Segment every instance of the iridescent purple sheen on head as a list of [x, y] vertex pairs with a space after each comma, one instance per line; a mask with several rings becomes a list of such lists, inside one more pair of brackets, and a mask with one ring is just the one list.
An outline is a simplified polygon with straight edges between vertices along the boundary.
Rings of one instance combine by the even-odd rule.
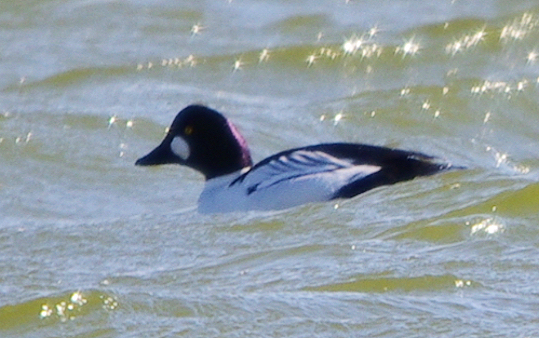
[[227, 118], [227, 123], [230, 130], [234, 137], [237, 141], [241, 148], [242, 156], [242, 163], [243, 167], [249, 167], [253, 165], [249, 149], [247, 145], [247, 143], [243, 136], [241, 135], [233, 123], [231, 123]]

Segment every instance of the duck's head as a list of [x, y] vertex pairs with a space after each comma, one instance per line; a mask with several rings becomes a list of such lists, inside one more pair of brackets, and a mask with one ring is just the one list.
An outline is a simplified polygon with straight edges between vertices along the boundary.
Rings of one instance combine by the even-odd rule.
[[161, 144], [145, 156], [137, 160], [135, 164], [143, 166], [167, 164], [175, 163], [188, 166], [199, 171], [208, 179], [231, 173], [252, 165], [249, 149], [244, 139], [232, 123], [217, 111], [201, 105], [190, 105], [178, 113]]

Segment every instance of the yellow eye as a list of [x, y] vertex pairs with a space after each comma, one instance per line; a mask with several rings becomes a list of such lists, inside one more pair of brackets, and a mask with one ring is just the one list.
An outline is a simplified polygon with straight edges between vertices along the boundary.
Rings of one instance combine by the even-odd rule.
[[184, 130], [184, 134], [188, 136], [189, 134], [190, 136], [193, 132], [193, 127], [189, 125], [185, 127]]

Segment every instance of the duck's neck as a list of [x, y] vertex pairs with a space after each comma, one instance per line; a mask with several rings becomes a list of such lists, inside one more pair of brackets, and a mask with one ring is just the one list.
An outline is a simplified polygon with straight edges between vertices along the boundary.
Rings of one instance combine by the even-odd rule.
[[245, 140], [233, 124], [227, 121], [230, 135], [225, 138], [214, 148], [210, 157], [210, 163], [204, 168], [198, 168], [204, 175], [207, 180], [217, 177], [231, 174], [240, 171], [245, 168], [252, 166], [252, 161], [249, 149]]

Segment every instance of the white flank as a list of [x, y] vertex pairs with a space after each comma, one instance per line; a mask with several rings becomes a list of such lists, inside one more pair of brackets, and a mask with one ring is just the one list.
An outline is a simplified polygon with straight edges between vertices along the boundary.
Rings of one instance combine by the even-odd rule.
[[241, 173], [239, 172], [229, 175], [212, 179], [206, 182], [206, 186], [199, 199], [199, 211], [204, 213], [213, 212], [223, 212], [239, 210], [276, 210], [289, 208], [294, 206], [312, 202], [320, 202], [330, 200], [338, 190], [349, 183], [362, 179], [381, 170], [380, 166], [365, 164], [354, 164], [345, 159], [338, 159], [326, 153], [318, 151], [312, 152], [300, 150], [277, 158], [263, 166], [257, 167], [248, 172], [245, 178], [240, 181], [231, 184]]

